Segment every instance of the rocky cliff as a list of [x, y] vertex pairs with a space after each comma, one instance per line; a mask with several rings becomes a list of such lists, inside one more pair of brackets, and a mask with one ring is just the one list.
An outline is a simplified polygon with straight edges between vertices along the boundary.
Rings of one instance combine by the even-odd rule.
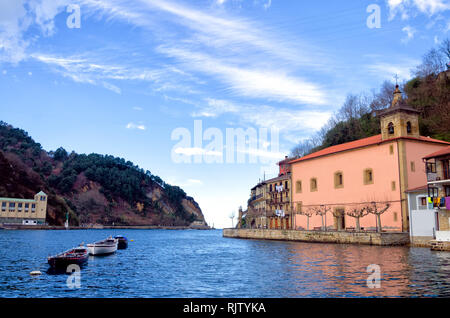
[[55, 151], [47, 152], [24, 131], [0, 121], [0, 197], [32, 198], [41, 189], [49, 195], [48, 204], [47, 222], [52, 225], [63, 225], [66, 211], [70, 212], [70, 225], [90, 224], [186, 226], [193, 224], [206, 224], [203, 214], [198, 204], [180, 188], [166, 183], [160, 178], [124, 159], [106, 155], [92, 154], [88, 155], [72, 153], [68, 154], [62, 147]]

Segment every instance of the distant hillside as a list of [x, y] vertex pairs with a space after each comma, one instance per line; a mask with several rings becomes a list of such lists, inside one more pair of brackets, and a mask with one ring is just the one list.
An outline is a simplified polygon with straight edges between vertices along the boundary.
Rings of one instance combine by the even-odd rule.
[[47, 223], [54, 225], [63, 225], [66, 211], [70, 213], [71, 225], [94, 223], [122, 225], [153, 225], [176, 226], [188, 225], [195, 221], [204, 222], [204, 217], [198, 204], [179, 187], [167, 184], [160, 178], [124, 159], [106, 155], [68, 153], [62, 147], [55, 151], [47, 152], [24, 131], [0, 121], [0, 196], [23, 198], [32, 198], [38, 191], [43, 190], [49, 195], [48, 204]]
[[407, 82], [404, 88], [407, 98], [408, 104], [422, 113], [419, 119], [420, 129], [422, 135], [444, 140], [450, 141], [450, 70], [442, 72], [437, 75], [431, 74], [425, 77], [417, 77]]

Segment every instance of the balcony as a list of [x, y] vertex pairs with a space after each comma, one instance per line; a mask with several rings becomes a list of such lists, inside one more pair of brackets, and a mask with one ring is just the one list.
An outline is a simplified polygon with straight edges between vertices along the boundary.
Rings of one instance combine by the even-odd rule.
[[269, 193], [271, 194], [276, 193], [284, 193], [289, 192], [290, 189], [288, 188], [283, 187], [283, 190], [279, 191], [278, 191], [275, 189], [270, 190], [269, 188], [268, 194]]
[[289, 201], [286, 197], [285, 199], [281, 198], [273, 198], [275, 199], [270, 199], [266, 200], [266, 204], [271, 205], [275, 205], [289, 203]]
[[445, 176], [441, 177], [436, 173], [428, 173], [427, 176], [427, 183], [430, 185], [450, 185], [450, 178], [449, 176]]
[[257, 194], [259, 195], [254, 195], [250, 197], [249, 201], [254, 201], [259, 199], [264, 196], [262, 195], [264, 194]]
[[427, 181], [429, 185], [450, 185], [450, 167], [448, 158], [443, 160], [426, 161], [426, 167]]
[[433, 182], [438, 180], [438, 176], [436, 172], [428, 172], [427, 175], [427, 181], [429, 182]]

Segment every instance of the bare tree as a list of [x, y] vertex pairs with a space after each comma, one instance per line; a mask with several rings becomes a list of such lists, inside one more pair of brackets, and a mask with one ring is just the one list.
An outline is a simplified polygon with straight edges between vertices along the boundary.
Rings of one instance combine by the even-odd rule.
[[291, 151], [291, 156], [297, 158], [302, 157], [310, 153], [314, 147], [312, 139], [307, 139], [298, 143]]
[[235, 212], [233, 211], [229, 216], [229, 217], [232, 221], [232, 228], [234, 228], [234, 224]]
[[322, 222], [322, 230], [327, 230], [326, 219], [326, 215], [331, 209], [331, 208], [325, 205], [318, 205], [320, 206], [315, 206], [311, 208], [314, 212], [317, 215], [321, 216]]
[[376, 216], [377, 230], [377, 232], [382, 232], [381, 217], [381, 215], [387, 211], [390, 207], [390, 203], [387, 202], [385, 203], [369, 202], [371, 203], [366, 204], [364, 208], [367, 209], [368, 213], [373, 214]]
[[371, 102], [370, 103], [370, 108], [374, 111], [376, 111], [384, 109], [390, 107], [393, 99], [393, 95], [392, 93], [395, 89], [395, 83], [394, 83], [390, 81], [384, 81], [382, 85], [381, 86], [379, 91], [373, 91], [373, 97]]
[[415, 75], [421, 77], [426, 77], [430, 75], [436, 75], [445, 70], [446, 61], [446, 57], [443, 51], [439, 49], [433, 48], [423, 56], [422, 63], [418, 66], [417, 66], [415, 71]]
[[446, 56], [449, 61], [450, 61], [450, 39], [448, 38], [444, 40], [443, 40], [439, 48], [442, 53]]
[[298, 211], [297, 210], [297, 214], [301, 215], [305, 215], [307, 218], [307, 229], [309, 232], [309, 224], [310, 218], [314, 213], [315, 215], [315, 210], [311, 208], [309, 208], [304, 210]]
[[358, 206], [354, 206], [347, 209], [346, 214], [356, 219], [356, 229], [359, 233], [361, 230], [360, 223], [360, 219], [369, 214], [369, 212], [365, 206], [359, 205]]

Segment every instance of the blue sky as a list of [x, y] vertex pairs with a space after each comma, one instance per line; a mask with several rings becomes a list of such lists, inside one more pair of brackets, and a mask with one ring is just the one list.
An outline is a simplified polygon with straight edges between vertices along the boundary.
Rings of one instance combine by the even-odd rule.
[[[420, 61], [422, 55], [450, 34], [449, 0], [298, 1], [276, 0], [205, 0], [198, 1], [163, 0], [0, 0], [0, 119], [26, 130], [47, 150], [54, 150], [61, 146], [79, 153], [103, 153], [126, 158], [166, 180], [183, 188], [198, 201], [209, 223], [219, 227], [231, 225], [229, 215], [247, 201], [250, 189], [261, 178], [275, 177], [277, 160], [282, 159], [297, 142], [314, 134], [340, 106], [348, 93], [369, 92], [398, 73], [401, 81], [410, 78], [410, 72]], [[227, 162], [225, 138], [227, 129], [269, 129], [267, 141], [259, 134], [244, 148], [234, 148], [235, 152], [245, 156], [244, 162]], [[195, 145], [194, 121], [201, 121], [204, 131], [224, 137], [223, 145], [218, 141], [211, 147], [209, 139]], [[381, 28], [369, 28], [367, 7], [374, 4], [380, 8]], [[191, 133], [191, 143], [180, 145], [179, 140], [172, 138], [177, 128]], [[70, 24], [77, 13], [76, 6], [80, 9], [80, 28]], [[192, 159], [190, 163], [177, 163], [173, 153]], [[203, 154], [209, 155], [216, 163], [208, 163]], [[270, 129], [279, 132], [278, 143], [275, 136]], [[195, 163], [195, 155], [203, 160]]]

